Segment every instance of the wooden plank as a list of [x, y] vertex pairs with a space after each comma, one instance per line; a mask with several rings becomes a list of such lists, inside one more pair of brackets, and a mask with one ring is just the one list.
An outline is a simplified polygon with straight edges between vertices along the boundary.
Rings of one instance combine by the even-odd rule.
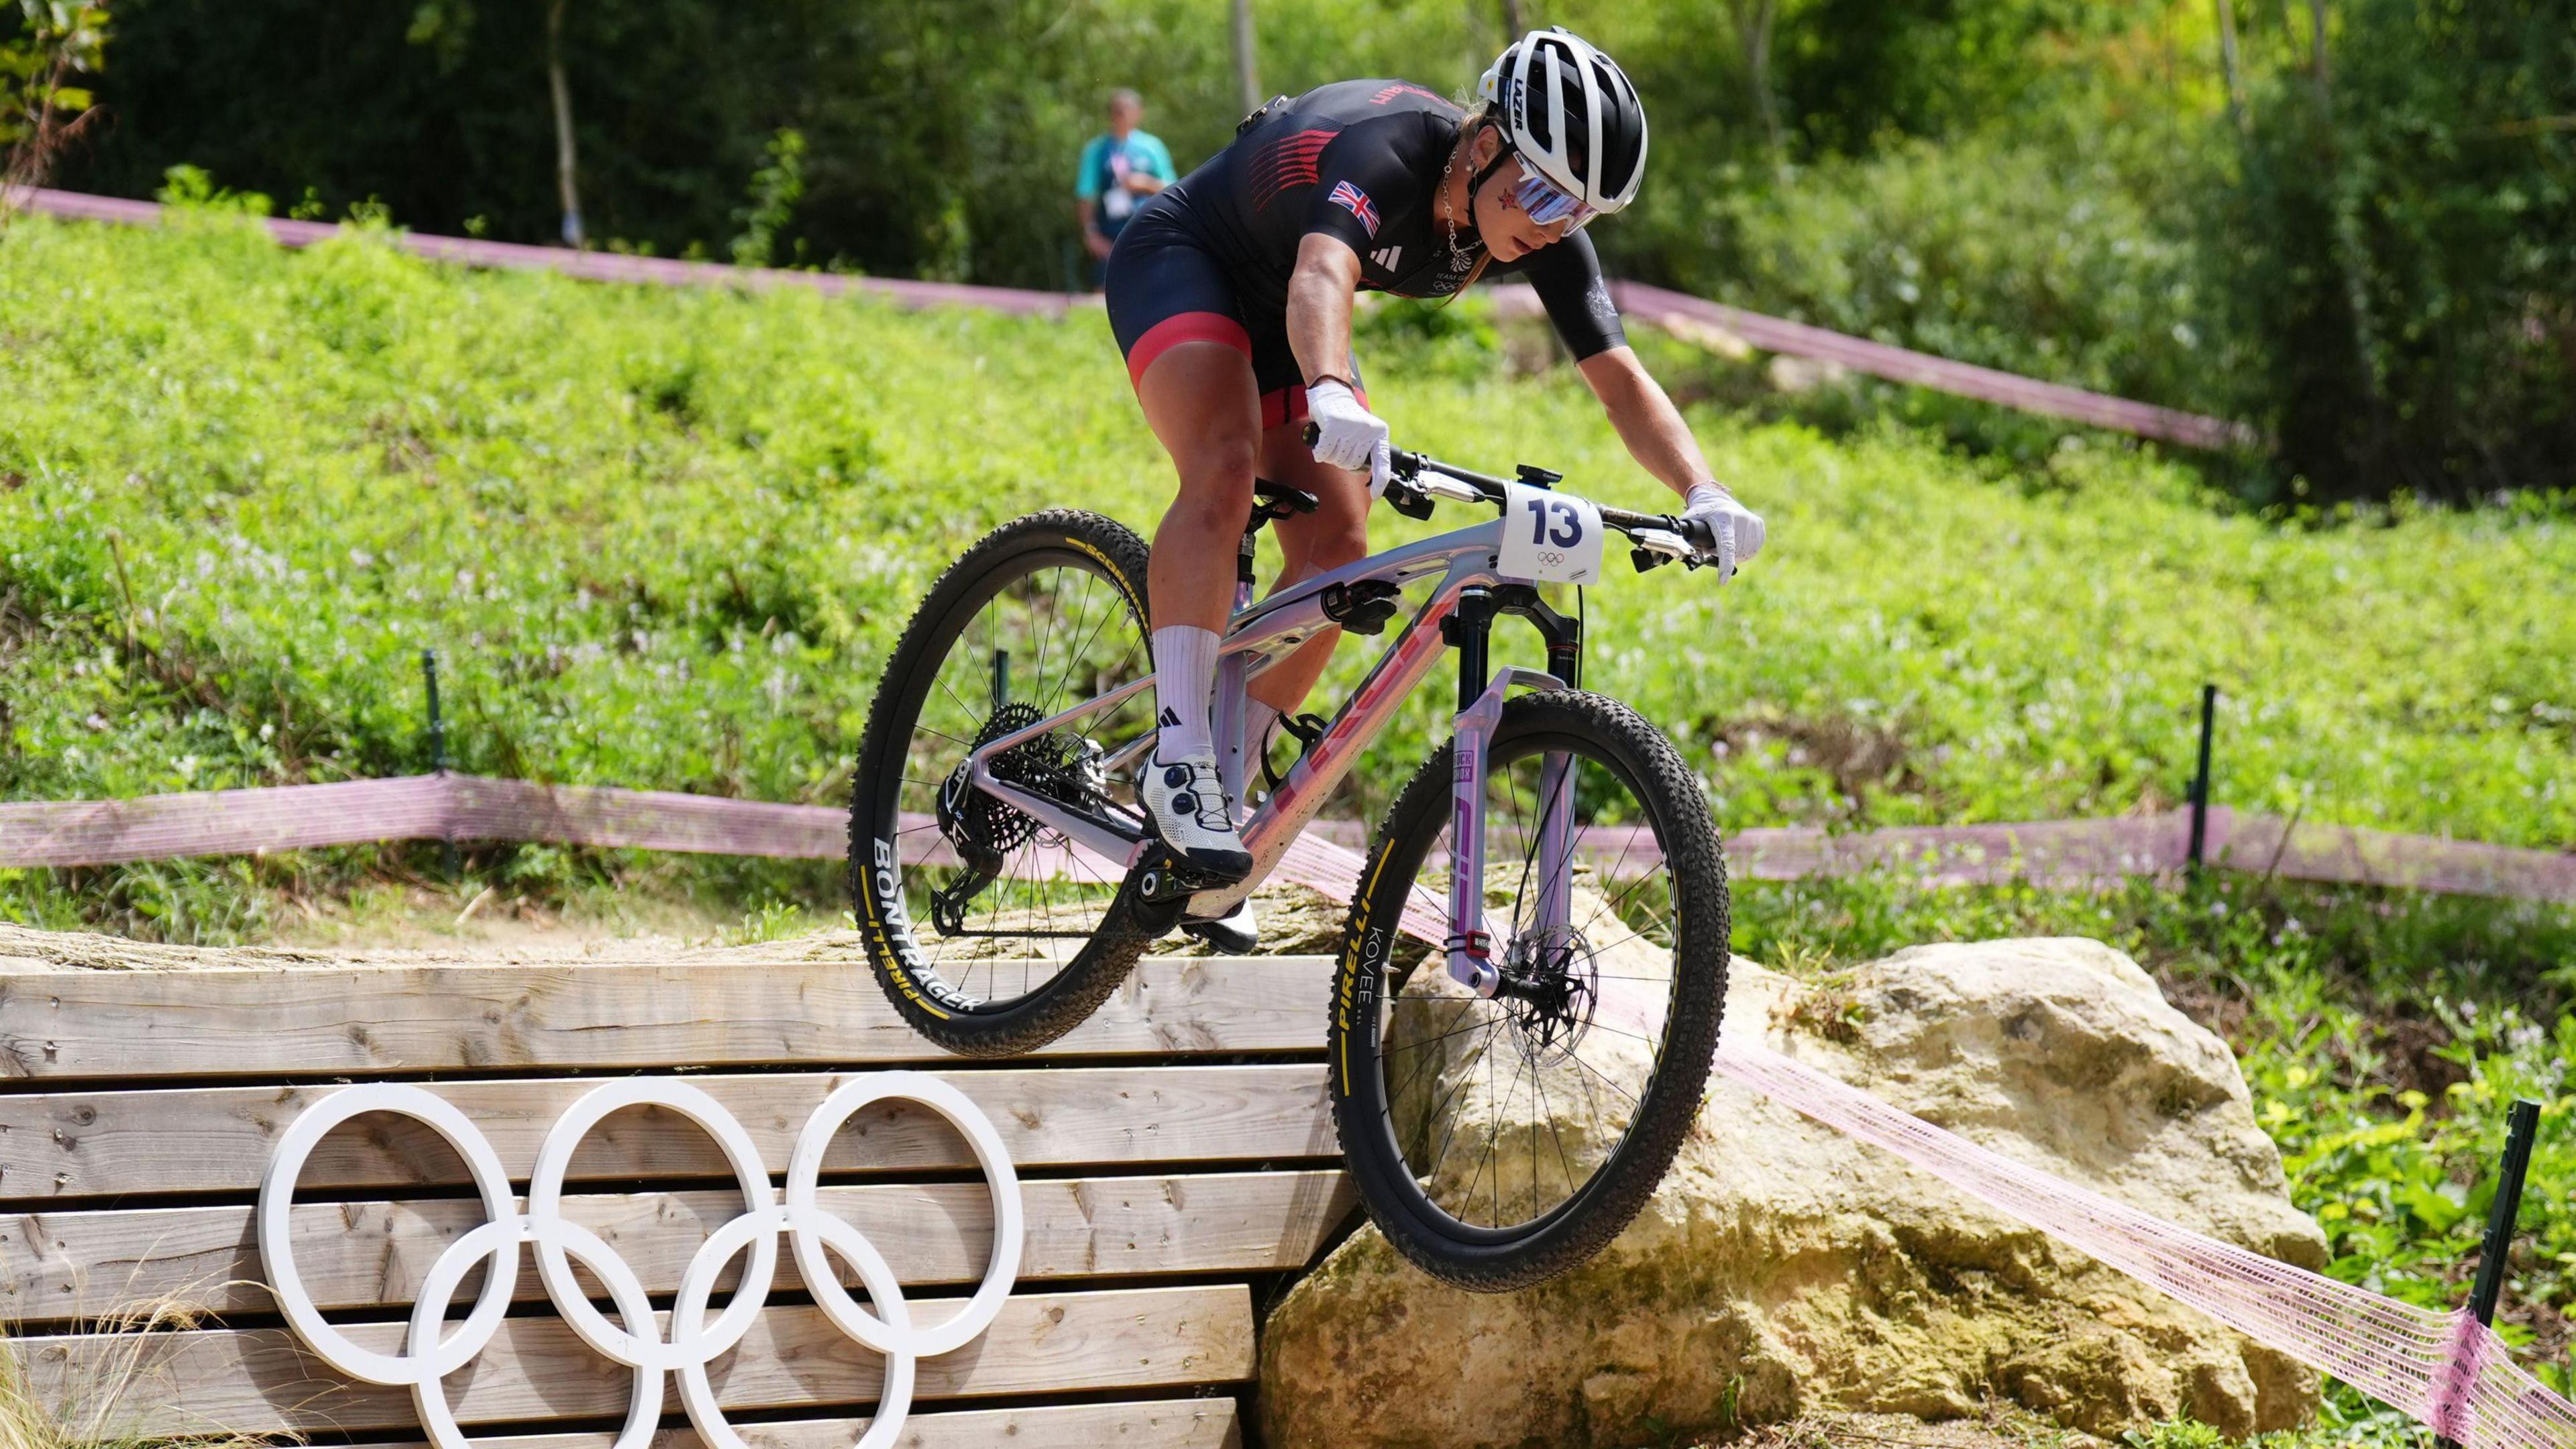
[[[953, 1353], [920, 1361], [915, 1400], [1164, 1387], [1242, 1381], [1253, 1373], [1253, 1327], [1248, 1286], [1225, 1285], [1014, 1297], [982, 1338]], [[300, 1350], [286, 1330], [214, 1330], [167, 1334], [144, 1341], [105, 1334], [27, 1338], [16, 1345], [32, 1397], [55, 1412], [93, 1386], [105, 1366], [133, 1360], [137, 1382], [153, 1386], [112, 1429], [119, 1436], [158, 1437], [217, 1429], [229, 1433], [410, 1430], [417, 1422], [408, 1390], [349, 1383]], [[509, 1318], [479, 1357], [446, 1382], [458, 1419], [466, 1424], [618, 1416], [626, 1410], [632, 1373], [589, 1350], [559, 1318]], [[872, 1401], [881, 1383], [882, 1361], [833, 1327], [816, 1308], [804, 1306], [768, 1309], [715, 1375], [718, 1401], [730, 1411], [858, 1405]], [[352, 1325], [346, 1332], [363, 1347], [389, 1352], [400, 1348], [403, 1324]], [[917, 1317], [952, 1311], [936, 1302], [915, 1302]]]
[[[950, 1060], [897, 1017], [862, 961], [386, 965], [150, 971], [54, 970], [0, 974], [0, 1076], [49, 1081], [144, 1075], [391, 1075], [438, 1070], [930, 1062]], [[1044, 1050], [1051, 1055], [1146, 1055], [1321, 1050], [1330, 976], [1326, 957], [1149, 958], [1093, 1019]]]
[[[1293, 1270], [1305, 1266], [1355, 1199], [1341, 1171], [1310, 1171], [1042, 1180], [1023, 1183], [1026, 1235], [1020, 1277], [1022, 1284], [1087, 1277]], [[0, 1217], [0, 1321], [99, 1319], [137, 1301], [170, 1297], [219, 1314], [271, 1312], [248, 1205], [158, 1210], [71, 1212]], [[307, 1292], [326, 1310], [405, 1302], [445, 1244], [484, 1221], [479, 1203], [469, 1199], [299, 1205], [292, 1216], [296, 1263]], [[987, 1187], [970, 1183], [826, 1187], [822, 1205], [860, 1227], [908, 1285], [957, 1284], [979, 1279], [989, 1255], [992, 1217]], [[566, 1197], [566, 1214], [616, 1247], [651, 1293], [668, 1293], [708, 1231], [741, 1211], [739, 1194], [709, 1191], [671, 1194], [585, 1194]], [[544, 1299], [542, 1281], [530, 1270], [518, 1279], [521, 1300]], [[783, 1259], [780, 1284], [795, 1285], [794, 1264]]]
[[[1100, 1405], [1062, 1405], [910, 1415], [896, 1449], [990, 1449], [999, 1444], [1015, 1449], [1099, 1449], [1106, 1444], [1128, 1449], [1241, 1449], [1237, 1406], [1230, 1397]], [[831, 1418], [738, 1425], [737, 1430], [754, 1449], [850, 1449], [868, 1425], [865, 1419]], [[475, 1449], [611, 1449], [614, 1434], [600, 1433], [477, 1437]], [[656, 1434], [649, 1449], [704, 1449], [695, 1431], [681, 1427]], [[361, 1445], [352, 1449], [427, 1449], [416, 1443]]]
[[[1014, 1163], [1024, 1169], [1337, 1155], [1321, 1064], [967, 1071], [942, 1074], [992, 1118]], [[154, 1192], [244, 1192], [256, 1188], [276, 1137], [302, 1110], [337, 1088], [325, 1085], [0, 1095], [0, 1202]], [[306, 1189], [400, 1188], [463, 1179], [462, 1167], [441, 1139], [410, 1119], [360, 1117], [320, 1142], [299, 1182]], [[646, 1109], [612, 1114], [575, 1154], [574, 1180], [728, 1176], [712, 1140], [675, 1114]], [[925, 1108], [888, 1100], [868, 1109], [843, 1128], [825, 1162], [825, 1172], [958, 1170], [974, 1164], [963, 1137]], [[543, 1135], [592, 1082], [548, 1079], [442, 1083], [436, 1092], [476, 1121], [514, 1178], [525, 1178]], [[844, 1075], [802, 1073], [689, 1077], [739, 1117], [773, 1174], [783, 1171], [796, 1133]]]

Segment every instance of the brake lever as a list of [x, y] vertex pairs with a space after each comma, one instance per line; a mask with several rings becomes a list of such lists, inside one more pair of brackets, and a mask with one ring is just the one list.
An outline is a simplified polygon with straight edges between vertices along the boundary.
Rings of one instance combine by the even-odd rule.
[[[1423, 467], [1420, 454], [1398, 449], [1390, 449], [1390, 477], [1384, 492], [1384, 500], [1398, 514], [1419, 521], [1430, 521], [1434, 512], [1434, 499], [1417, 482]], [[1302, 428], [1300, 437], [1310, 449], [1320, 437], [1320, 426], [1310, 420]]]

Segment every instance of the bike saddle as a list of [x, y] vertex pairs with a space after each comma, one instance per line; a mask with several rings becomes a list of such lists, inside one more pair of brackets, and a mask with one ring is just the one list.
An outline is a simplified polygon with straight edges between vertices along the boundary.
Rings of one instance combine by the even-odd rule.
[[1273, 518], [1284, 518], [1293, 513], [1310, 514], [1318, 509], [1320, 501], [1316, 494], [1265, 479], [1255, 478], [1256, 514]]

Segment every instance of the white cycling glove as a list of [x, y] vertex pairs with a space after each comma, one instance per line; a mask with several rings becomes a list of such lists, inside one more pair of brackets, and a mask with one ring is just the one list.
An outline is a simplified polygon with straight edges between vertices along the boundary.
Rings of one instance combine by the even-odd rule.
[[1714, 537], [1713, 561], [1719, 567], [1721, 583], [1733, 577], [1739, 565], [1757, 555], [1765, 542], [1766, 526], [1762, 518], [1738, 502], [1724, 486], [1712, 481], [1694, 485], [1687, 496], [1684, 520], [1706, 521]]
[[1326, 377], [1307, 388], [1308, 413], [1317, 432], [1311, 449], [1317, 461], [1345, 470], [1368, 471], [1371, 501], [1382, 497], [1391, 473], [1390, 427], [1367, 409], [1346, 383]]

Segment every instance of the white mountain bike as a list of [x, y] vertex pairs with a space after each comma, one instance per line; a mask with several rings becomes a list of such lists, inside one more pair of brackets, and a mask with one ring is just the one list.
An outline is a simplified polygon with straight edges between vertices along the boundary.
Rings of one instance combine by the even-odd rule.
[[[1317, 505], [1311, 494], [1262, 482], [1239, 551], [1237, 609], [1219, 650], [1213, 719], [1221, 770], [1255, 868], [1238, 884], [1197, 880], [1159, 842], [1129, 780], [1154, 742], [1146, 545], [1124, 525], [1093, 513], [1057, 509], [1012, 521], [975, 545], [937, 581], [894, 652], [875, 698], [857, 768], [851, 830], [855, 907], [873, 969], [897, 1010], [934, 1043], [979, 1058], [1028, 1052], [1076, 1026], [1118, 987], [1147, 946], [1185, 921], [1222, 918], [1268, 874], [1403, 703], [1454, 649], [1459, 693], [1453, 736], [1414, 773], [1380, 826], [1345, 928], [1327, 1027], [1330, 1091], [1340, 1142], [1369, 1214], [1406, 1257], [1445, 1282], [1488, 1292], [1528, 1286], [1587, 1260], [1629, 1222], [1664, 1175], [1698, 1109], [1717, 1038], [1728, 960], [1729, 897], [1719, 839], [1701, 787], [1668, 739], [1625, 704], [1578, 688], [1583, 626], [1550, 606], [1537, 585], [1595, 581], [1609, 533], [1624, 534], [1639, 572], [1708, 555], [1704, 524], [1601, 507], [1555, 487], [1558, 476], [1525, 466], [1509, 481], [1400, 452], [1387, 499], [1407, 516], [1430, 518], [1435, 499], [1499, 507], [1502, 516], [1373, 556], [1254, 601], [1252, 550], [1263, 525]], [[1304, 752], [1281, 776], [1242, 738], [1248, 680], [1325, 630], [1382, 634], [1418, 583], [1429, 590], [1338, 714], [1294, 725]], [[1501, 617], [1525, 618], [1545, 641], [1548, 672], [1489, 666], [1490, 630]], [[1406, 919], [1438, 949], [1407, 948]]]

